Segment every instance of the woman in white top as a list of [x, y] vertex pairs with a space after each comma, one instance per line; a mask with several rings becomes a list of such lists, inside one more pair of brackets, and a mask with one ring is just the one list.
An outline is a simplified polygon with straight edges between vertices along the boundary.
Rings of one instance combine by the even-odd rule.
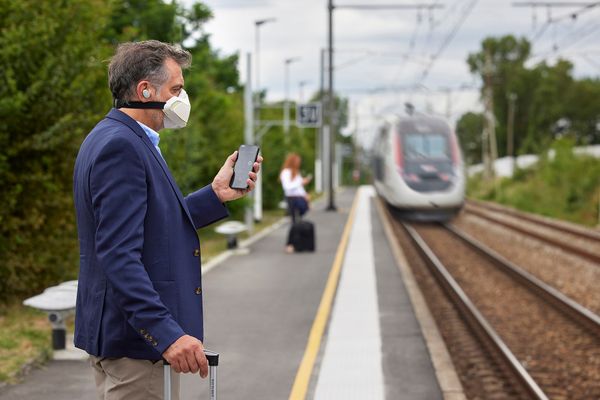
[[[293, 222], [296, 222], [296, 219], [302, 216], [308, 211], [310, 198], [303, 187], [311, 181], [312, 177], [302, 177], [300, 173], [301, 161], [301, 157], [295, 153], [290, 153], [287, 156], [279, 176], [288, 205], [288, 210]], [[286, 251], [291, 252], [295, 251], [288, 237], [288, 242], [286, 247]]]

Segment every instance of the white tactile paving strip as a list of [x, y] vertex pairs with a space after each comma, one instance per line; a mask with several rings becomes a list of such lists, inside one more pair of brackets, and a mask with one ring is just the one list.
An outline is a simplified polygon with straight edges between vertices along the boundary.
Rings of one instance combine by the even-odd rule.
[[361, 187], [355, 220], [346, 253], [335, 302], [330, 322], [327, 341], [315, 391], [315, 400], [342, 399], [346, 400], [359, 399], [379, 400], [384, 398], [384, 383], [381, 359], [381, 341], [377, 292], [370, 217], [370, 199], [374, 194], [372, 187]]

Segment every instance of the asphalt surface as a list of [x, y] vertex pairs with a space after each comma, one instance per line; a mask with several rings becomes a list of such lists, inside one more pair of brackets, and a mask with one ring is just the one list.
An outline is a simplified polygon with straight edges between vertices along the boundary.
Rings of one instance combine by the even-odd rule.
[[95, 385], [91, 368], [86, 361], [51, 361], [42, 367], [32, 370], [26, 377], [22, 383], [9, 386], [0, 391], [0, 399], [3, 400], [75, 400], [96, 400]]
[[[205, 296], [205, 346], [221, 354], [218, 376], [219, 397], [226, 399], [287, 399], [304, 352], [309, 334], [335, 255], [354, 195], [354, 190], [345, 190], [336, 197], [338, 212], [325, 212], [323, 201], [306, 215], [306, 219], [315, 223], [317, 249], [315, 253], [285, 254], [284, 249], [289, 225], [285, 225], [251, 247], [251, 254], [229, 258], [226, 262], [203, 277]], [[182, 379], [182, 400], [198, 399], [198, 393], [208, 393], [208, 385], [194, 376], [184, 375]]]
[[[218, 397], [225, 399], [282, 399], [288, 396], [305, 348], [308, 336], [339, 242], [354, 195], [354, 190], [345, 190], [337, 196], [338, 212], [324, 212], [324, 202], [317, 204], [305, 218], [316, 223], [317, 249], [315, 253], [286, 254], [284, 250], [289, 224], [285, 225], [251, 246], [249, 254], [231, 257], [202, 277], [205, 296], [205, 346], [221, 353], [218, 371]], [[0, 400], [34, 400], [95, 399], [95, 387], [91, 368], [86, 361], [53, 361], [28, 373], [22, 383], [0, 389]], [[195, 375], [183, 374], [181, 381], [181, 400], [208, 399], [208, 382]]]
[[[221, 353], [218, 371], [218, 397], [224, 399], [275, 400], [288, 398], [307, 343], [308, 336], [328, 277], [355, 192], [347, 188], [336, 197], [338, 212], [326, 212], [322, 201], [306, 217], [316, 224], [317, 249], [315, 253], [285, 254], [284, 249], [289, 224], [285, 224], [251, 246], [249, 254], [233, 256], [203, 276], [205, 299], [205, 347]], [[381, 356], [386, 399], [442, 399], [429, 357], [409, 300], [374, 207], [372, 205], [371, 214], [382, 350]], [[28, 374], [22, 383], [0, 389], [0, 400], [32, 400], [95, 399], [95, 388], [92, 372], [86, 361], [53, 361]], [[208, 381], [194, 375], [186, 374], [181, 377], [181, 400], [209, 399]], [[308, 398], [312, 397], [320, 365], [318, 359], [313, 372]]]

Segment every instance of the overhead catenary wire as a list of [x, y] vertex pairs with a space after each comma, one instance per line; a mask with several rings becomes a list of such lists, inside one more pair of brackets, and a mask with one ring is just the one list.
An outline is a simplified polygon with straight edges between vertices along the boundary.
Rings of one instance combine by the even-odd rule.
[[[417, 52], [419, 57], [426, 59], [425, 65], [429, 64], [432, 56], [428, 54], [431, 41], [437, 28], [444, 24], [454, 12], [458, 9], [461, 2], [469, 0], [455, 0], [445, 11], [444, 15], [436, 21], [434, 17], [431, 9], [429, 9], [429, 27], [426, 38], [422, 40], [421, 51], [417, 51], [416, 41], [416, 37], [422, 24], [422, 19], [417, 14], [417, 22], [409, 43], [409, 51], [407, 57], [393, 76], [392, 80], [393, 84], [396, 84], [404, 71], [407, 64], [410, 60], [415, 60]], [[435, 0], [433, 5], [437, 5], [441, 0]]]
[[456, 35], [462, 26], [465, 21], [471, 13], [475, 6], [479, 0], [472, 0], [462, 9], [462, 13], [451, 30], [442, 42], [442, 43], [437, 52], [433, 55], [429, 64], [425, 69], [422, 74], [419, 80], [419, 84], [425, 81], [435, 63]]
[[564, 50], [568, 49], [590, 37], [600, 29], [600, 25], [594, 20], [590, 20], [584, 25], [570, 32], [554, 42], [550, 49], [534, 54], [529, 58], [533, 60], [546, 58], [552, 55], [558, 55], [565, 52]]
[[591, 58], [590, 56], [586, 54], [583, 54], [579, 56], [592, 66], [596, 68], [600, 71], [600, 63]]
[[[395, 82], [400, 77], [403, 72], [408, 61], [412, 55], [415, 47], [418, 34], [422, 21], [417, 13], [417, 21], [414, 29], [411, 35], [409, 42], [408, 51], [400, 64], [398, 69], [394, 75], [393, 81]], [[420, 10], [417, 11], [420, 12]]]
[[[583, 5], [583, 7], [578, 10], [563, 15], [558, 17], [554, 18], [549, 13], [547, 21], [543, 24], [535, 35], [532, 36], [530, 40], [532, 44], [536, 42], [546, 31], [548, 27], [554, 24], [555, 25], [560, 22], [567, 20], [575, 21], [579, 16], [591, 11], [595, 8], [600, 6], [600, 2], [596, 2]], [[535, 6], [532, 8], [535, 10]]]
[[430, 9], [429, 14], [429, 27], [428, 31], [423, 47], [425, 49], [427, 49], [430, 45], [434, 30], [435, 30], [435, 22], [432, 14]]
[[[535, 26], [537, 19], [536, 12], [537, 8], [546, 8], [548, 14], [546, 22], [536, 31], [530, 36], [529, 40], [532, 45], [539, 41], [548, 30], [548, 28], [553, 27], [552, 43], [551, 50], [532, 55], [531, 59], [542, 57], [543, 58], [553, 53], [558, 53], [558, 50], [565, 47], [565, 45], [558, 45], [559, 42], [567, 43], [569, 47], [573, 44], [573, 38], [577, 42], [581, 40], [580, 34], [581, 30], [574, 30], [575, 26], [573, 23], [569, 32], [560, 39], [557, 40], [556, 36], [559, 23], [568, 20], [576, 22], [580, 16], [597, 9], [600, 5], [600, 1], [588, 2], [559, 2], [537, 1], [529, 1], [527, 2], [513, 2], [513, 7], [531, 7], [533, 14], [533, 22]], [[579, 7], [576, 11], [569, 12], [556, 17], [552, 17], [552, 8], [572, 8]]]

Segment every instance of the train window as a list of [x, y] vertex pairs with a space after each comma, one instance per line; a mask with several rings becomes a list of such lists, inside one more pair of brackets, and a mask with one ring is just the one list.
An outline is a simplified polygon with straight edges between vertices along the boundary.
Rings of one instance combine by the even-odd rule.
[[406, 134], [404, 142], [404, 153], [407, 159], [421, 159], [425, 158], [446, 159], [450, 159], [449, 145], [447, 136], [436, 134]]

